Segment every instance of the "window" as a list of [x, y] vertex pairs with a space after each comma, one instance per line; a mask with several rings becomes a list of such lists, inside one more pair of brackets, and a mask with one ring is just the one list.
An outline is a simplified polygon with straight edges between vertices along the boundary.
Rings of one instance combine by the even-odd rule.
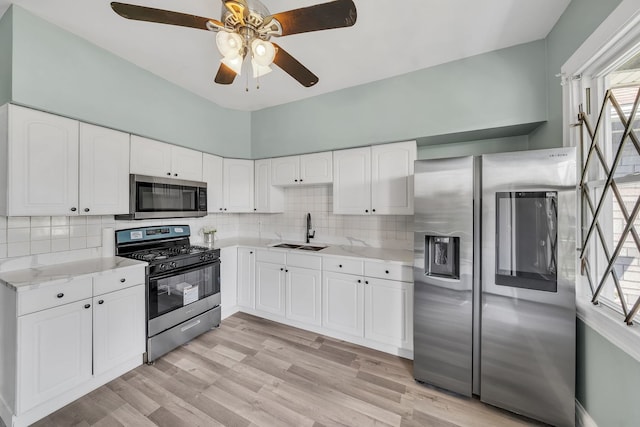
[[[613, 62], [592, 80], [580, 113], [580, 143], [578, 149], [582, 157], [582, 167], [580, 190], [581, 194], [582, 246], [580, 256], [583, 275], [587, 278], [592, 294], [592, 302], [604, 304], [621, 313], [627, 325], [640, 319], [640, 115], [637, 108], [640, 103], [640, 47], [635, 47]], [[594, 87], [598, 90], [590, 94]], [[599, 108], [589, 108], [590, 104]]]

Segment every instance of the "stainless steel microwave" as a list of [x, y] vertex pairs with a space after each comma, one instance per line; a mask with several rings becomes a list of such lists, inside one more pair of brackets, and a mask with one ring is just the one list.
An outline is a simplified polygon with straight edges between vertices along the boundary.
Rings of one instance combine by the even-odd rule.
[[116, 219], [132, 220], [170, 218], [203, 217], [207, 215], [207, 184], [203, 182], [130, 174], [130, 210], [128, 215], [115, 215]]

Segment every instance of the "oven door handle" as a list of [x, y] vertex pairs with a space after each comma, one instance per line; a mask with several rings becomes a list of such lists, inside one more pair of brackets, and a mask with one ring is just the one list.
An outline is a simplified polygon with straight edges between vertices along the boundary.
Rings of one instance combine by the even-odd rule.
[[201, 263], [194, 266], [190, 266], [186, 268], [171, 270], [158, 275], [150, 276], [149, 279], [152, 280], [161, 280], [178, 274], [182, 274], [202, 269], [207, 267], [216, 265], [221, 263], [219, 258], [210, 262]]

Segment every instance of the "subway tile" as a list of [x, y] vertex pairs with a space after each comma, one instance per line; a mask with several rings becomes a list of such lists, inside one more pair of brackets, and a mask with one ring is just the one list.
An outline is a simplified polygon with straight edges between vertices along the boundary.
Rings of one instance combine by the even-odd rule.
[[0, 216], [0, 230], [3, 230], [7, 228], [7, 217]]
[[35, 241], [50, 240], [51, 238], [51, 227], [32, 227], [31, 229], [31, 233], [30, 237], [31, 241]]
[[65, 251], [69, 250], [70, 246], [70, 243], [68, 238], [66, 239], [52, 240], [51, 243], [51, 251], [54, 252], [58, 252]]
[[55, 217], [51, 217], [51, 225], [54, 226], [68, 226], [69, 224], [69, 217], [61, 216], [53, 216]]
[[69, 228], [70, 232], [70, 236], [71, 238], [80, 237], [86, 237], [87, 235], [87, 226], [85, 225], [71, 225]]
[[0, 244], [6, 244], [7, 242], [7, 230], [3, 229], [0, 229]]
[[96, 236], [87, 236], [86, 241], [86, 247], [89, 248], [98, 247], [102, 246], [102, 237], [103, 236], [100, 235]]
[[0, 259], [7, 258], [7, 244], [0, 244]]
[[30, 248], [30, 252], [32, 255], [36, 254], [40, 254], [47, 253], [51, 252], [51, 240], [45, 240], [43, 241], [32, 241], [31, 244]]
[[37, 217], [31, 217], [31, 220], [30, 225], [32, 228], [35, 227], [49, 227], [51, 224], [51, 217], [47, 216], [41, 216]]
[[60, 226], [58, 227], [51, 227], [51, 238], [55, 240], [56, 239], [68, 239], [70, 235], [70, 230], [68, 226]]
[[87, 223], [87, 217], [83, 216], [76, 216], [74, 217], [69, 217], [69, 224], [72, 226], [79, 226], [86, 225]]
[[25, 256], [30, 254], [30, 242], [23, 242], [7, 243], [7, 256], [12, 257]]
[[[86, 235], [89, 236], [101, 236], [103, 228], [101, 224], [97, 224], [99, 225], [87, 225], [86, 230]], [[193, 231], [192, 229], [192, 233], [193, 235]]]
[[85, 237], [70, 237], [69, 242], [69, 249], [73, 250], [76, 249], [83, 249], [87, 247], [87, 238]]
[[30, 217], [8, 217], [7, 226], [7, 228], [11, 229], [14, 228], [26, 228], [30, 227]]
[[30, 228], [11, 228], [7, 230], [7, 242], [10, 243], [25, 242], [29, 242], [30, 238]]
[[88, 226], [91, 225], [102, 225], [102, 221], [101, 216], [87, 216], [86, 219], [86, 223]]

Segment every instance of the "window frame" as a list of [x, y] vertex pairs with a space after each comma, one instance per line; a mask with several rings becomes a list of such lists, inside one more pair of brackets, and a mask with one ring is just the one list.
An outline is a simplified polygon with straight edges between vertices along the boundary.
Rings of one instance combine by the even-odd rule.
[[[634, 48], [640, 49], [640, 0], [623, 0], [620, 4], [566, 62], [561, 69], [563, 100], [563, 145], [580, 147], [581, 128], [576, 125], [580, 104], [591, 104], [590, 119], [592, 123], [596, 122], [599, 108], [602, 104], [606, 85], [605, 75], [631, 56]], [[623, 316], [606, 304], [595, 305], [591, 303], [592, 294], [588, 281], [584, 275], [576, 274], [576, 291], [577, 315], [579, 319], [635, 359], [640, 362], [640, 321], [636, 320], [633, 326], [625, 325]], [[582, 212], [577, 212], [577, 231], [582, 230]], [[580, 272], [579, 252], [576, 254], [576, 271]], [[591, 87], [589, 99], [584, 96], [586, 87]], [[581, 209], [581, 203], [577, 203], [577, 210]], [[580, 201], [582, 196], [577, 192]], [[605, 122], [605, 127], [611, 125]], [[578, 157], [582, 159], [581, 152]]]

